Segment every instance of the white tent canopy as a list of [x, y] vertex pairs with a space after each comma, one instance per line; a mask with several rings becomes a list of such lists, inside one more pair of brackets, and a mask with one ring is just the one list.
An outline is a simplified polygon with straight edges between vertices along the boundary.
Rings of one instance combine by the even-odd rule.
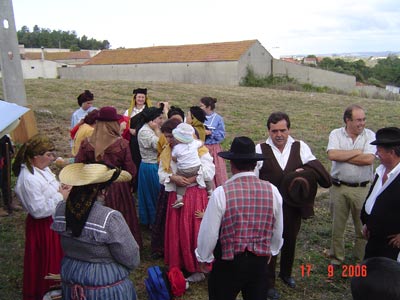
[[19, 118], [26, 113], [30, 109], [25, 107], [18, 105], [14, 103], [7, 102], [3, 100], [0, 100], [0, 137], [5, 136], [3, 135], [8, 134], [11, 132], [18, 126], [19, 122]]

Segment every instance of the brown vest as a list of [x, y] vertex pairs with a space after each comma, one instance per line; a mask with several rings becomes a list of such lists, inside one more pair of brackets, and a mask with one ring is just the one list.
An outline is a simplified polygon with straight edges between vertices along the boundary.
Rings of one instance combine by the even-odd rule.
[[267, 180], [276, 186], [281, 193], [280, 187], [283, 177], [288, 173], [295, 170], [303, 165], [300, 155], [300, 141], [295, 141], [291, 147], [289, 158], [284, 170], [282, 170], [278, 162], [275, 157], [273, 152], [271, 146], [265, 143], [261, 144], [262, 155], [267, 158], [263, 161], [263, 165], [259, 172], [259, 178], [263, 180]]

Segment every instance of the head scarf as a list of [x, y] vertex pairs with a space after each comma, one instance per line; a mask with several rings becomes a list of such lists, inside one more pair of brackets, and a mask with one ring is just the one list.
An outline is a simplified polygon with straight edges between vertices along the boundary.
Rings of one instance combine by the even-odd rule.
[[33, 174], [34, 172], [33, 165], [32, 167], [31, 161], [34, 157], [38, 155], [42, 155], [49, 151], [54, 151], [55, 149], [54, 143], [50, 141], [49, 138], [41, 134], [37, 134], [30, 139], [25, 143], [20, 148], [16, 155], [13, 166], [13, 172], [15, 176], [19, 176], [21, 169], [21, 164], [26, 164], [29, 171]]
[[101, 161], [105, 151], [109, 146], [113, 144], [116, 140], [120, 138], [120, 125], [118, 121], [101, 121], [97, 120], [95, 125], [94, 130], [91, 137], [88, 138], [90, 144], [94, 147], [95, 157], [95, 161]]

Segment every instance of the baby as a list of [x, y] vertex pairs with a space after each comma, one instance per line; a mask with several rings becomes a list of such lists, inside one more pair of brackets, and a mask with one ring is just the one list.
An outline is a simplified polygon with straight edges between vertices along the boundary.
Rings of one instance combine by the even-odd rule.
[[[201, 162], [198, 154], [198, 150], [203, 144], [200, 140], [194, 139], [194, 128], [190, 125], [186, 123], [181, 123], [171, 132], [177, 143], [173, 148], [171, 154], [172, 156], [172, 160], [177, 163], [177, 174], [188, 178], [193, 176], [197, 176], [201, 165]], [[186, 187], [176, 186], [177, 200], [172, 206], [174, 208], [179, 208], [183, 206], [183, 197], [186, 191]], [[204, 181], [204, 183], [199, 183], [200, 187], [206, 188], [209, 195], [211, 194], [213, 185], [212, 181]]]

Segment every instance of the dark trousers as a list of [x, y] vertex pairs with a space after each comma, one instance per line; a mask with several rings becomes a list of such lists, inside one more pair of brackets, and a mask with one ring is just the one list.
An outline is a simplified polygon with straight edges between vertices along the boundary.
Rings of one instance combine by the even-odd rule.
[[243, 253], [235, 256], [231, 261], [218, 259], [214, 262], [213, 267], [208, 280], [208, 286], [209, 300], [235, 300], [240, 291], [241, 292], [244, 300], [265, 300], [267, 295], [267, 269], [269, 256], [257, 256], [247, 251]]
[[400, 250], [399, 248], [396, 248], [388, 244], [388, 239], [383, 238], [383, 239], [370, 238], [366, 244], [364, 260], [373, 257], [386, 257], [395, 260], [397, 260]]
[[[284, 276], [291, 276], [294, 261], [296, 244], [297, 236], [299, 232], [301, 224], [301, 213], [300, 209], [289, 206], [284, 203], [283, 206], [283, 233], [284, 243], [281, 250], [280, 263], [280, 273]], [[267, 285], [268, 284], [269, 288], [275, 287], [276, 269], [276, 265], [277, 255], [271, 258], [271, 262], [268, 267], [269, 268]]]

